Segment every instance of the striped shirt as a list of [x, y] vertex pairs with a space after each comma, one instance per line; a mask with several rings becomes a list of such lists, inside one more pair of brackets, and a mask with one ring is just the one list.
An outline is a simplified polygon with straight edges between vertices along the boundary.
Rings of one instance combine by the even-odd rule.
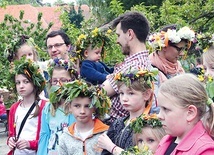
[[[124, 72], [130, 69], [131, 68], [139, 68], [139, 67], [143, 69], [149, 69], [151, 68], [151, 64], [148, 55], [149, 57], [149, 55], [148, 51], [142, 51], [130, 56], [125, 58], [124, 60], [125, 61], [120, 64], [115, 66], [113, 74], [119, 73], [120, 72]], [[128, 111], [125, 110], [120, 102], [119, 96], [118, 93], [118, 88], [115, 81], [113, 76], [112, 76], [108, 79], [112, 87], [117, 93], [113, 96], [111, 97], [112, 107], [111, 105], [110, 118], [110, 122], [112, 122], [117, 118], [123, 117], [128, 115], [129, 114]]]

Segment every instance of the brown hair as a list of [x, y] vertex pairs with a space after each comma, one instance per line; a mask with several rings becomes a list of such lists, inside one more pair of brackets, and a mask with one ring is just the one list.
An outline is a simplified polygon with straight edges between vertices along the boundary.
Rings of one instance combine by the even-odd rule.
[[[137, 80], [132, 81], [131, 86], [130, 84], [129, 88], [137, 91], [145, 92], [150, 89], [152, 89], [151, 86], [148, 85], [146, 81], [145, 81], [143, 77]], [[145, 106], [146, 108], [149, 103], [153, 98], [153, 94], [152, 92], [150, 99], [146, 101], [146, 102]], [[118, 87], [118, 89], [125, 83], [121, 81], [118, 81], [117, 85]]]

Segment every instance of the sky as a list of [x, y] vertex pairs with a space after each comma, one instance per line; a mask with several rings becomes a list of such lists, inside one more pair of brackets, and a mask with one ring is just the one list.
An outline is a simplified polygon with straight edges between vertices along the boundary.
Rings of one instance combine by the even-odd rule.
[[[44, 0], [41, 2], [46, 3], [47, 3], [47, 2], [52, 4], [58, 0]], [[76, 0], [61, 0], [64, 1], [66, 3], [76, 2], [74, 1]]]

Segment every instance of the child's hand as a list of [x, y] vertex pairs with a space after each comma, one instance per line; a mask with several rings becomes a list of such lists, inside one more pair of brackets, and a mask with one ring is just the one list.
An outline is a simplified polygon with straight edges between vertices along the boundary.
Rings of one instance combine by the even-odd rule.
[[101, 148], [108, 150], [110, 153], [112, 149], [115, 145], [108, 136], [104, 133], [103, 134], [99, 136], [98, 141], [98, 146]]
[[27, 140], [21, 139], [22, 140], [18, 140], [16, 143], [16, 147], [21, 150], [24, 149], [30, 148], [30, 145], [28, 141]]
[[8, 145], [11, 150], [16, 147], [15, 137], [10, 137], [8, 141]]

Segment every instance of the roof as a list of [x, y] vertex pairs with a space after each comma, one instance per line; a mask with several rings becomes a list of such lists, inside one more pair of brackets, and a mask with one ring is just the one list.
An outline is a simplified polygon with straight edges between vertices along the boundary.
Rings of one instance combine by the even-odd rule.
[[[29, 4], [25, 4], [23, 5], [9, 5], [4, 9], [5, 8], [0, 8], [0, 21], [1, 23], [4, 19], [5, 14], [9, 14], [18, 19], [19, 19], [20, 11], [23, 10], [24, 10], [24, 15], [23, 19], [26, 20], [28, 20], [34, 23], [38, 23], [37, 22], [38, 13], [41, 12], [43, 13], [42, 20], [41, 18], [43, 28], [47, 28], [49, 23], [52, 22], [55, 24], [51, 27], [51, 30], [56, 30], [60, 29], [62, 24], [59, 18], [60, 14], [60, 7], [54, 6], [56, 7], [46, 7], [48, 6], [40, 7], [35, 7]], [[89, 19], [90, 17], [90, 10], [88, 6], [86, 5], [82, 5], [81, 8], [83, 11], [83, 16], [86, 18], [84, 19]], [[75, 6], [75, 10], [78, 10], [78, 6]]]

